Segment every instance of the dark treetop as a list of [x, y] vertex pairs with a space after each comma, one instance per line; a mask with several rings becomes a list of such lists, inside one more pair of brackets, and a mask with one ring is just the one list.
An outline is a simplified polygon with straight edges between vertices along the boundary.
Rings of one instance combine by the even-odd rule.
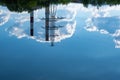
[[49, 6], [51, 4], [66, 4], [72, 2], [81, 3], [85, 4], [83, 5], [87, 7], [90, 3], [91, 4], [95, 6], [99, 6], [107, 4], [108, 5], [115, 5], [120, 4], [120, 0], [2, 0], [1, 2], [0, 0], [0, 5], [7, 6], [10, 11], [15, 11], [20, 12], [25, 11], [29, 11], [40, 8], [47, 6]]

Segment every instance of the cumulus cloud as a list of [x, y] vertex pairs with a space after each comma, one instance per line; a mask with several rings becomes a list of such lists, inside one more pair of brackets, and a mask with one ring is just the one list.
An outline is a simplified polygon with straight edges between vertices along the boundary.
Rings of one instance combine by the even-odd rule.
[[[94, 31], [99, 32], [102, 34], [107, 34], [112, 36], [113, 38], [114, 36], [114, 41], [116, 45], [116, 48], [119, 48], [120, 44], [119, 45], [120, 37], [119, 39], [120, 29], [120, 17], [119, 12], [120, 6], [110, 6], [106, 5], [101, 7], [98, 9], [97, 8], [90, 5], [88, 8], [86, 8], [81, 4], [69, 3], [71, 4], [65, 5], [58, 5], [57, 8], [57, 14], [55, 14], [59, 17], [64, 17], [64, 19], [59, 20], [55, 22], [55, 25], [60, 26], [65, 26], [56, 30], [50, 31], [50, 34], [55, 33], [57, 35], [54, 39], [55, 42], [59, 42], [64, 39], [69, 38], [74, 34], [76, 26], [76, 14], [78, 18], [79, 17], [84, 16], [82, 17], [87, 18], [86, 22], [86, 26], [84, 27], [87, 31], [92, 32]], [[45, 16], [44, 12], [45, 14], [44, 8], [41, 9], [37, 9], [39, 10], [34, 11], [35, 17], [34, 15], [35, 20], [34, 29], [34, 37], [31, 37], [30, 34], [30, 17], [28, 13], [27, 12], [19, 13], [15, 13], [11, 14], [14, 15], [15, 24], [7, 29], [7, 31], [11, 34], [9, 35], [13, 35], [19, 38], [21, 38], [25, 37], [31, 39], [33, 39], [39, 42], [46, 42], [45, 39], [45, 21], [40, 19]], [[77, 15], [78, 12], [81, 15]], [[83, 14], [86, 13], [86, 15]]]
[[0, 26], [1, 26], [6, 23], [9, 19], [10, 17], [10, 15], [9, 11], [1, 7], [0, 8]]
[[[15, 17], [16, 15], [15, 20], [15, 24], [7, 29], [7, 30], [11, 36], [15, 36], [20, 39], [21, 38], [25, 38], [25, 37], [29, 39], [33, 39], [39, 42], [49, 42], [51, 41], [46, 41], [45, 38], [45, 21], [40, 19], [40, 17], [44, 17], [44, 9], [42, 9], [34, 11], [35, 17], [34, 15], [35, 20], [34, 27], [34, 35], [32, 38], [30, 35], [30, 15], [29, 17], [28, 13], [15, 14], [14, 12]], [[57, 35], [54, 37], [54, 42], [59, 42], [64, 39], [69, 38], [74, 34], [76, 26], [76, 20], [75, 22], [76, 12], [77, 14], [76, 10], [70, 10], [72, 6], [70, 8], [70, 5], [67, 5], [66, 7], [65, 5], [63, 9], [62, 6], [58, 6], [57, 12], [57, 16], [59, 17], [61, 16], [66, 18], [64, 19], [59, 20], [54, 23], [57, 26], [61, 26], [56, 28], [59, 28], [55, 30], [49, 30], [49, 35]], [[64, 11], [65, 13], [66, 14], [62, 14], [59, 12]], [[51, 38], [48, 39], [53, 40], [53, 38], [49, 37]]]
[[115, 44], [115, 48], [120, 48], [120, 15], [118, 15], [119, 10], [120, 6], [110, 6], [112, 7], [108, 6], [104, 6], [99, 9], [95, 9], [95, 13], [94, 11], [92, 15], [91, 16], [91, 17], [86, 20], [86, 24], [85, 29], [90, 32], [93, 31], [97, 31], [101, 33], [102, 34], [108, 34], [112, 36], [113, 38], [114, 36], [114, 41], [116, 45]]

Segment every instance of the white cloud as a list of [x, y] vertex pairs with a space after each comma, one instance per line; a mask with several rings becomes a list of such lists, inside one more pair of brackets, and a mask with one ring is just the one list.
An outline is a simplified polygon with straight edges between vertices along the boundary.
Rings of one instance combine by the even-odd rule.
[[109, 32], [103, 29], [101, 29], [100, 32], [102, 34], [109, 34]]
[[118, 40], [114, 39], [115, 45], [116, 43], [115, 48], [120, 48], [120, 40]]
[[[117, 47], [115, 48], [118, 48], [120, 39], [119, 37], [120, 33], [119, 28], [120, 30], [120, 14], [119, 16], [120, 10], [119, 12], [120, 6], [110, 6], [106, 5], [101, 7], [98, 9], [97, 8], [90, 5], [88, 8], [85, 7], [81, 4], [69, 3], [71, 4], [65, 5], [58, 5], [57, 15], [58, 17], [62, 16], [66, 18], [57, 22], [58, 27], [60, 25], [65, 26], [63, 27], [62, 27], [58, 30], [55, 31], [56, 34], [61, 36], [56, 36], [54, 40], [56, 41], [54, 42], [59, 42], [64, 39], [71, 37], [74, 34], [76, 26], [76, 20], [75, 22], [76, 16], [79, 17], [83, 17], [87, 18], [86, 22], [86, 26], [84, 27], [87, 31], [91, 32], [96, 31], [101, 33], [102, 34], [106, 34], [111, 35], [115, 39], [114, 41]], [[39, 42], [47, 42], [45, 41], [45, 37], [44, 20], [43, 22], [40, 18], [44, 17], [44, 8], [35, 11], [35, 30], [34, 37], [30, 37], [29, 34], [29, 15], [27, 12], [19, 13], [11, 13], [14, 18], [16, 24], [6, 30], [12, 35], [17, 36], [15, 37], [21, 38], [26, 37], [30, 39], [33, 39]], [[77, 13], [80, 13], [80, 15], [77, 15]], [[0, 14], [1, 16], [1, 11]], [[85, 13], [87, 14], [84, 14]]]
[[120, 10], [119, 12], [120, 6], [101, 6], [103, 7], [99, 7], [101, 8], [97, 10], [96, 8], [95, 11], [91, 12], [93, 13], [90, 18], [89, 17], [86, 21], [86, 24], [85, 29], [90, 32], [93, 31], [98, 31], [102, 34], [107, 34], [111, 35], [114, 39], [115, 44], [115, 48], [120, 48], [120, 16], [119, 14]]
[[8, 10], [3, 10], [5, 9], [0, 7], [0, 26], [1, 26], [7, 22], [8, 22], [9, 18], [10, 18], [10, 14]]
[[87, 26], [89, 27], [85, 27], [86, 30], [90, 32], [98, 31], [97, 27], [95, 26], [91, 26], [93, 27]]
[[[49, 41], [45, 41], [45, 24], [43, 20], [39, 20], [41, 19], [39, 18], [44, 16], [43, 11], [43, 9], [41, 9], [34, 11], [35, 15], [34, 19], [35, 17], [34, 31], [34, 35], [35, 36], [31, 37], [29, 31], [30, 33], [29, 29], [30, 31], [30, 21], [29, 23], [30, 19], [29, 21], [30, 18], [28, 13], [24, 13], [26, 12], [20, 14], [16, 13], [12, 14], [14, 16], [15, 14], [15, 24], [7, 29], [7, 31], [8, 31], [10, 35], [15, 36], [20, 39], [20, 38], [24, 38], [25, 37], [29, 39], [33, 39], [39, 42], [51, 42]], [[70, 10], [72, 6], [70, 8], [70, 5], [67, 6], [63, 6], [65, 7], [63, 8], [59, 6], [58, 5], [57, 15], [61, 15], [60, 16], [64, 15], [65, 17], [65, 19], [60, 20], [55, 23], [57, 26], [61, 26], [61, 28], [54, 30], [48, 31], [51, 33], [49, 34], [55, 33], [56, 36], [54, 38], [54, 42], [60, 42], [62, 40], [70, 37], [74, 34], [76, 26], [76, 22], [75, 19], [77, 11], [76, 13], [75, 8], [74, 10]], [[64, 14], [59, 14], [60, 11], [64, 11], [66, 13]], [[50, 39], [53, 40], [52, 36]]]

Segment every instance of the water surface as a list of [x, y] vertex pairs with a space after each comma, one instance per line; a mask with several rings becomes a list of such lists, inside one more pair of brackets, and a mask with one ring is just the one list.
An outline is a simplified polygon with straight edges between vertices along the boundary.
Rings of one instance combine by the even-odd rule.
[[0, 6], [0, 45], [1, 43], [0, 52], [0, 80], [92, 80], [119, 80], [120, 70], [120, 63], [119, 65], [120, 57], [120, 13], [120, 5], [114, 6], [105, 5], [98, 8], [94, 6], [89, 5], [89, 7], [84, 7], [83, 4], [75, 3], [70, 3], [66, 5], [60, 5], [54, 6], [57, 8], [55, 16], [60, 17], [65, 17], [57, 21], [50, 22], [50, 25], [55, 25], [61, 28], [53, 29], [49, 30], [48, 33], [55, 36], [49, 36], [49, 40], [46, 40], [45, 20], [41, 20], [45, 17], [45, 8], [34, 10], [34, 34], [32, 37], [30, 34], [30, 13], [26, 12], [19, 13], [17, 12], [13, 12], [9, 11], [6, 7]]

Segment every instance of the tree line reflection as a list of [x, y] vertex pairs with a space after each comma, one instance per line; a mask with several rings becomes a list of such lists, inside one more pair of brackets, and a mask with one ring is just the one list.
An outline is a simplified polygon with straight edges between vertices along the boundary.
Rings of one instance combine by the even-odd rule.
[[87, 7], [89, 4], [96, 6], [100, 6], [108, 4], [106, 5], [116, 5], [120, 4], [120, 0], [1, 0], [0, 3], [0, 5], [8, 6], [6, 7], [11, 11], [15, 11], [20, 12], [25, 11], [29, 11], [40, 8], [45, 7], [50, 5], [48, 4], [67, 4], [71, 2], [80, 3], [81, 3], [85, 6]]

